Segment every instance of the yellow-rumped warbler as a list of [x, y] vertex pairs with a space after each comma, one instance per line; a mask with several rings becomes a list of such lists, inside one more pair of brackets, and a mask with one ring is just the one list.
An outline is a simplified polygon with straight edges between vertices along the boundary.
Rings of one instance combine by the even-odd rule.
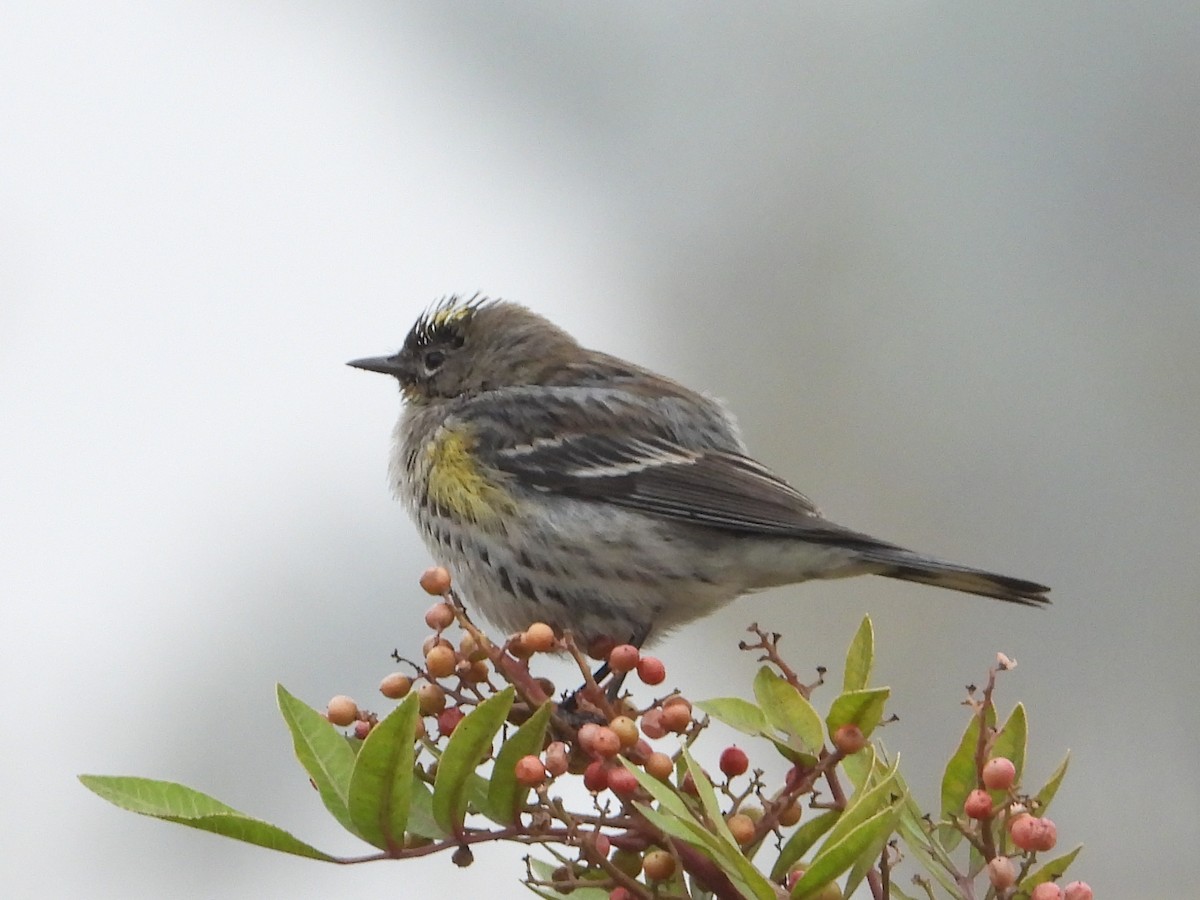
[[721, 404], [662, 376], [612, 356], [587, 349], [549, 321], [514, 302], [450, 296], [417, 320], [397, 355], [352, 361], [349, 365], [397, 377], [406, 406], [395, 429], [389, 475], [437, 562], [449, 568], [466, 602], [510, 632], [540, 620], [587, 643], [602, 636], [639, 645], [753, 590], [813, 579], [875, 574], [943, 587], [1027, 605], [1047, 603], [1048, 587], [923, 556], [828, 521], [808, 499], [748, 455], [736, 425]]

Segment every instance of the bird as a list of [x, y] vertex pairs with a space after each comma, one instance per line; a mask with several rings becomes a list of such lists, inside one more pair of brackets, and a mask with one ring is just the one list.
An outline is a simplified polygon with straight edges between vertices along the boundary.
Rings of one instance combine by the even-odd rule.
[[646, 645], [748, 593], [809, 580], [875, 574], [1034, 607], [1049, 603], [1045, 585], [933, 558], [827, 520], [812, 501], [750, 455], [733, 417], [721, 402], [644, 367], [584, 346], [564, 330], [522, 304], [480, 295], [443, 297], [423, 311], [394, 355], [353, 360], [347, 365], [396, 378], [404, 403], [395, 428], [388, 469], [393, 491], [408, 509], [436, 563], [447, 568], [463, 601], [499, 627], [515, 634], [540, 621], [586, 645], [596, 641]]

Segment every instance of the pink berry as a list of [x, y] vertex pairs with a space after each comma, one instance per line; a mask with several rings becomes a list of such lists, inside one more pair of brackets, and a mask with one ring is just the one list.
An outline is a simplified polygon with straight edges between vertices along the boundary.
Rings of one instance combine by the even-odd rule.
[[442, 567], [433, 567], [426, 570], [420, 578], [420, 586], [429, 594], [436, 596], [445, 595], [451, 588], [451, 577], [449, 571]]
[[749, 769], [749, 762], [746, 752], [735, 746], [729, 746], [719, 756], [719, 769], [728, 777], [735, 777], [743, 774]]
[[1015, 783], [1016, 773], [1015, 766], [1012, 761], [1004, 757], [995, 757], [986, 762], [982, 770], [982, 782], [988, 790], [1008, 791]]
[[354, 700], [344, 695], [337, 695], [330, 700], [327, 706], [327, 719], [336, 726], [347, 727], [359, 717], [359, 710]]
[[545, 751], [545, 765], [549, 774], [553, 776], [560, 776], [567, 772], [569, 763], [567, 746], [563, 742], [555, 741], [548, 745]]
[[654, 707], [642, 715], [640, 726], [643, 733], [648, 738], [652, 740], [658, 739], [664, 737], [667, 731], [663, 723], [663, 710], [659, 707]]
[[964, 804], [964, 812], [969, 818], [980, 820], [989, 818], [992, 810], [992, 804], [990, 794], [985, 790], [977, 789], [970, 792]]
[[1093, 890], [1086, 882], [1078, 881], [1067, 884], [1064, 890], [1064, 900], [1093, 900]]
[[515, 765], [514, 772], [517, 782], [526, 787], [536, 787], [544, 782], [546, 775], [546, 767], [538, 757], [533, 755], [528, 755], [519, 759]]
[[439, 601], [429, 608], [425, 614], [425, 621], [427, 626], [439, 632], [449, 627], [454, 621], [454, 612], [451, 606], [447, 603]]
[[1035, 887], [1030, 894], [1030, 900], [1063, 900], [1063, 894], [1059, 886], [1051, 882], [1044, 882]]
[[637, 667], [640, 656], [638, 648], [631, 644], [622, 644], [613, 648], [608, 657], [608, 664], [613, 671], [623, 673], [631, 671]]
[[997, 890], [1004, 890], [1016, 883], [1016, 871], [1011, 861], [1006, 857], [994, 857], [987, 865], [987, 871], [990, 882]]
[[1049, 819], [1037, 817], [1024, 813], [1014, 818], [1009, 824], [1009, 832], [1014, 844], [1023, 851], [1042, 851], [1052, 849], [1057, 841], [1057, 830], [1055, 824]]

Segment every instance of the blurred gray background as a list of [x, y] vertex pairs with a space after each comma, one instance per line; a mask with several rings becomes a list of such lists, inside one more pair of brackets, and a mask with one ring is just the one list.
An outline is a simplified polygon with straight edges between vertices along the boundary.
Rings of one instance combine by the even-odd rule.
[[1030, 779], [1043, 779], [1069, 747], [1075, 758], [1056, 808], [1061, 848], [1087, 844], [1075, 871], [1106, 898], [1184, 896], [1200, 841], [1197, 701], [1200, 335], [1200, 6], [1167, 2], [1022, 4], [314, 3], [11, 3], [0, 6], [0, 572], [5, 763], [0, 771], [0, 881], [7, 896], [208, 898], [379, 895], [519, 896], [517, 853], [486, 847], [464, 872], [444, 860], [342, 869], [282, 856], [117, 811], [78, 786], [76, 772], [141, 774], [186, 782], [336, 853], [361, 849], [328, 819], [295, 763], [272, 697], [276, 680], [315, 705], [343, 691], [370, 705], [393, 646], [416, 652], [426, 600], [414, 583], [428, 559], [385, 483], [387, 439], [399, 405], [394, 385], [344, 366], [345, 359], [395, 350], [416, 313], [443, 293], [483, 291], [528, 303], [596, 346], [650, 365], [731, 402], [755, 451], [841, 522], [941, 556], [1051, 583], [1056, 604], [1043, 614], [881, 579], [805, 585], [746, 599], [659, 646], [673, 681], [701, 698], [747, 684], [756, 664], [734, 645], [753, 619], [783, 632], [795, 664], [835, 669], [864, 610], [872, 612], [881, 644], [877, 678], [893, 686], [901, 721], [886, 732], [924, 803], [935, 804], [938, 774], [964, 723], [962, 684], [980, 680], [999, 649], [1021, 662], [1001, 684], [1001, 707], [1023, 698], [1031, 716]]

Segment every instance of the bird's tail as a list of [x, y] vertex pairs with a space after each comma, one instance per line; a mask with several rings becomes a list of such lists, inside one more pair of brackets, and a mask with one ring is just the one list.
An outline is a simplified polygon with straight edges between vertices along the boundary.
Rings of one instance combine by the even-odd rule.
[[932, 585], [1028, 606], [1042, 606], [1050, 602], [1046, 595], [1050, 588], [1034, 582], [967, 567], [904, 551], [893, 552], [879, 551], [863, 554], [867, 559], [879, 565], [872, 572], [886, 577]]

